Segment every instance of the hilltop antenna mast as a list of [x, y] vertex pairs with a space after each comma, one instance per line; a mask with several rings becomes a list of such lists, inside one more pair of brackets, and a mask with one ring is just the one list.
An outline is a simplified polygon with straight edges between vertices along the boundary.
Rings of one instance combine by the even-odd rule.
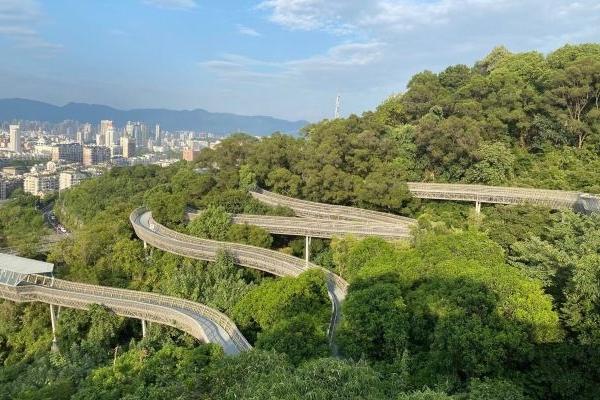
[[338, 93], [336, 100], [335, 114], [334, 115], [335, 119], [339, 119], [340, 118], [341, 102], [341, 97]]

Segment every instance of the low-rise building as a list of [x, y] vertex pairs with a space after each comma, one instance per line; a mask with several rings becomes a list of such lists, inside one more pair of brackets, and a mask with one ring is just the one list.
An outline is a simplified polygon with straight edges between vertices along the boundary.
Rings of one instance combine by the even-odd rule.
[[8, 199], [14, 190], [21, 188], [23, 188], [23, 179], [20, 177], [0, 177], [0, 200], [4, 200]]
[[186, 148], [188, 149], [184, 149], [182, 155], [183, 160], [188, 161], [194, 161], [198, 155], [199, 155], [200, 151], [192, 149], [193, 148]]
[[76, 185], [80, 184], [83, 180], [88, 179], [86, 175], [78, 171], [62, 171], [59, 176], [59, 190], [64, 190]]
[[83, 148], [81, 144], [77, 143], [61, 143], [53, 146], [52, 153], [52, 161], [56, 162], [61, 160], [71, 162], [77, 162], [81, 163], [83, 159]]
[[31, 174], [26, 176], [24, 180], [24, 191], [33, 195], [43, 197], [48, 194], [54, 192], [59, 189], [59, 180], [57, 174], [51, 174], [37, 173], [35, 174]]
[[2, 169], [2, 173], [7, 176], [16, 176], [21, 175], [27, 171], [27, 167], [17, 166], [7, 166], [3, 168]]
[[83, 151], [83, 165], [88, 166], [104, 163], [110, 160], [111, 156], [111, 151], [108, 147], [100, 146], [84, 146]]

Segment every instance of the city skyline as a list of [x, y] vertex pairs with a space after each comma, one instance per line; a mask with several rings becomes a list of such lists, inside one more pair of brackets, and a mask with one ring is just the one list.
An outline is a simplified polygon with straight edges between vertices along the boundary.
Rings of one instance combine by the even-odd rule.
[[599, 4], [590, 0], [576, 2], [529, 0], [525, 1], [447, 0], [422, 1], [378, 0], [366, 4], [356, 1], [301, 0], [234, 1], [219, 5], [193, 0], [146, 0], [91, 2], [16, 0], [2, 0], [0, 4], [0, 49], [4, 54], [0, 75], [3, 97], [25, 97], [60, 105], [73, 101], [108, 105], [119, 108], [160, 107], [175, 109], [202, 109], [246, 115], [268, 115], [281, 118], [316, 120], [333, 117], [337, 93], [342, 94], [342, 116], [373, 108], [390, 94], [403, 90], [410, 76], [423, 69], [439, 70], [449, 64], [473, 62], [484, 57], [495, 45], [506, 45], [512, 52], [533, 49], [544, 52], [565, 44], [592, 41], [599, 33]]

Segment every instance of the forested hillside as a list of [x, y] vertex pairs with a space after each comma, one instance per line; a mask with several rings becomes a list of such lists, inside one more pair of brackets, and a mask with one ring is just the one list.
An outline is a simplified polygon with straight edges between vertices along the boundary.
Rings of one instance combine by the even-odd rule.
[[[246, 135], [233, 135], [214, 149], [203, 151], [195, 163], [180, 162], [168, 168], [146, 167], [116, 168], [61, 194], [53, 209], [73, 234], [46, 254], [23, 253], [56, 263], [59, 278], [160, 293], [200, 302], [222, 311], [232, 319], [256, 349], [235, 357], [225, 357], [218, 346], [202, 344], [178, 330], [152, 323], [147, 337], [142, 339], [140, 321], [122, 318], [97, 305], [88, 311], [61, 310], [58, 331], [59, 352], [50, 352], [51, 330], [47, 305], [0, 302], [0, 399], [388, 399], [411, 400], [597, 399], [600, 392], [600, 216], [529, 206], [485, 206], [480, 216], [467, 204], [420, 201], [409, 194], [406, 181], [456, 182], [537, 187], [600, 193], [600, 44], [563, 47], [546, 56], [536, 53], [513, 54], [499, 47], [473, 66], [452, 66], [439, 73], [425, 72], [415, 75], [404, 93], [389, 98], [372, 112], [308, 126], [301, 138], [276, 134], [260, 140]], [[264, 206], [247, 192], [257, 186], [302, 199], [373, 209], [418, 218], [411, 242], [345, 237], [312, 241], [311, 261], [336, 272], [350, 283], [336, 340], [339, 356], [333, 357], [326, 334], [331, 309], [323, 274], [313, 270], [294, 278], [280, 278], [238, 267], [225, 251], [211, 264], [147, 248], [136, 238], [128, 219], [131, 211], [144, 204], [159, 222], [188, 234], [216, 240], [245, 243], [303, 257], [305, 239], [271, 234], [256, 226], [231, 224], [229, 213], [293, 215], [288, 208]], [[0, 209], [0, 227], [7, 242], [17, 244], [25, 239], [17, 234], [28, 219], [38, 232], [41, 221], [32, 199], [20, 197], [8, 209]], [[201, 216], [190, 223], [185, 217], [187, 208], [203, 209]]]
[[292, 196], [300, 196], [310, 199], [401, 212], [410, 202], [403, 181], [461, 182], [600, 192], [600, 44], [566, 46], [546, 56], [536, 52], [513, 54], [500, 46], [474, 66], [458, 65], [452, 66], [437, 74], [427, 71], [414, 75], [404, 93], [390, 97], [373, 112], [320, 123], [306, 128], [304, 140], [279, 135], [257, 143], [249, 138], [237, 138], [202, 157], [208, 166], [216, 164], [225, 172], [243, 162], [255, 175], [258, 184]]

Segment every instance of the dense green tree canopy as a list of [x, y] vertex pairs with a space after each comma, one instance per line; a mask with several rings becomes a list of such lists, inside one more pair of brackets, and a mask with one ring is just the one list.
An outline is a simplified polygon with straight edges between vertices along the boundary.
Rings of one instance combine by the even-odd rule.
[[[117, 168], [43, 201], [17, 192], [14, 199], [0, 208], [0, 245], [56, 264], [55, 275], [71, 280], [155, 292], [200, 302], [226, 313], [256, 348], [237, 357], [226, 357], [218, 346], [204, 344], [176, 329], [151, 323], [144, 339], [139, 321], [119, 317], [99, 305], [86, 310], [61, 310], [58, 326], [58, 352], [50, 352], [51, 324], [47, 305], [0, 302], [0, 399], [400, 399], [404, 400], [597, 399], [600, 385], [600, 217], [530, 206], [486, 206], [479, 216], [466, 204], [415, 200], [405, 182], [428, 181], [535, 187], [600, 193], [600, 44], [568, 45], [546, 55], [536, 52], [514, 53], [501, 46], [473, 65], [452, 65], [438, 73], [426, 71], [414, 75], [404, 92], [392, 95], [372, 112], [310, 124], [299, 137], [277, 134], [261, 139], [238, 133], [203, 151], [195, 162], [179, 162], [167, 168], [148, 166]], [[347, 278], [350, 286], [333, 346], [328, 341], [331, 306], [324, 272], [313, 270], [296, 277], [277, 278], [236, 266], [232, 256], [222, 251], [214, 262], [202, 262], [143, 247], [127, 219], [134, 208], [147, 206], [158, 221], [178, 231], [206, 238], [250, 244], [303, 257], [304, 239], [271, 234], [253, 225], [231, 225], [231, 214], [295, 215], [288, 207], [268, 207], [251, 196], [257, 187], [308, 200], [356, 206], [419, 218], [413, 241], [396, 243], [374, 238], [313, 239], [310, 260]], [[38, 254], [45, 234], [41, 210], [53, 202], [56, 215], [73, 233], [46, 254]], [[186, 221], [189, 207], [203, 211], [198, 219]]]

